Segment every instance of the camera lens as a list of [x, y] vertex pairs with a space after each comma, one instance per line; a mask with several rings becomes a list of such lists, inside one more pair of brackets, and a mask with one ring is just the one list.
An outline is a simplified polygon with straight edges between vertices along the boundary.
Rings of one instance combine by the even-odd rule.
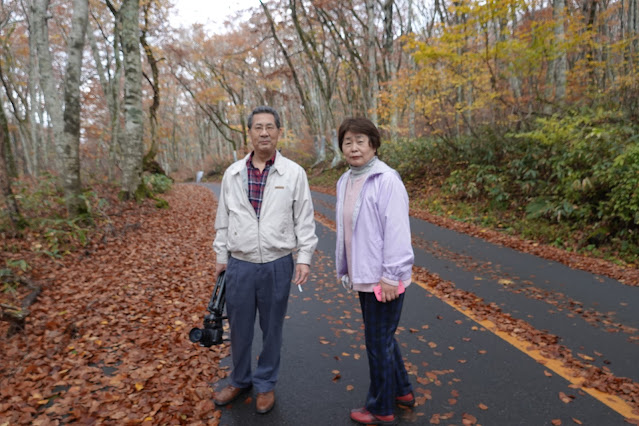
[[189, 338], [191, 342], [196, 343], [200, 342], [202, 338], [203, 334], [203, 330], [198, 328], [193, 328], [189, 333]]

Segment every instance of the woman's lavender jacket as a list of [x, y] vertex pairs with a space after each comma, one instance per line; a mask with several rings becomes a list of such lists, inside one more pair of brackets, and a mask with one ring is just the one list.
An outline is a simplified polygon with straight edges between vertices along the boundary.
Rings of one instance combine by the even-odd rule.
[[[406, 285], [410, 283], [414, 255], [411, 243], [408, 196], [399, 174], [378, 158], [367, 177], [355, 205], [353, 216], [352, 252], [354, 257], [351, 262], [352, 270], [349, 279], [355, 284], [377, 284], [382, 277], [394, 281], [403, 281]], [[338, 280], [349, 273], [345, 250], [343, 212], [343, 204], [347, 183], [351, 173], [350, 169], [341, 176], [337, 184], [336, 220], [337, 226], [336, 265]]]

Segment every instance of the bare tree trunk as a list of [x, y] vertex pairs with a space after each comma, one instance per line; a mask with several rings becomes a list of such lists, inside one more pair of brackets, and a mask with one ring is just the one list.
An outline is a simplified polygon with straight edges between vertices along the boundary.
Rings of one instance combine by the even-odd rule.
[[82, 188], [80, 176], [80, 164], [79, 153], [81, 122], [81, 94], [80, 89], [81, 79], [82, 59], [88, 20], [88, 0], [73, 0], [73, 8], [72, 27], [69, 41], [68, 58], [65, 80], [65, 96], [63, 153], [64, 169], [64, 184], [67, 210], [72, 216], [76, 216], [87, 211], [86, 204], [82, 197]]
[[[408, 122], [409, 132], [409, 136], [412, 140], [416, 138], [416, 127], [415, 129], [416, 121], [416, 105], [415, 96], [411, 94], [409, 104], [409, 117]], [[413, 9], [413, 0], [408, 0], [408, 15], [407, 32], [411, 37], [413, 33], [414, 10]], [[408, 55], [408, 60], [409, 66], [411, 70], [411, 75], [416, 70], [416, 66], [414, 58], [411, 52]]]
[[80, 92], [82, 56], [88, 18], [88, 0], [74, 0], [72, 25], [67, 54], [68, 58], [66, 73], [64, 80], [65, 109], [63, 109], [53, 78], [52, 58], [49, 50], [47, 18], [48, 0], [36, 0], [35, 4], [33, 29], [36, 35], [41, 83], [45, 97], [45, 105], [52, 122], [54, 133], [54, 142], [56, 147], [58, 168], [62, 185], [64, 189], [66, 206], [69, 215], [75, 216], [87, 210], [81, 196], [82, 192], [80, 177], [79, 154], [80, 122]]
[[564, 27], [565, 15], [565, 0], [554, 0], [553, 10], [553, 14], [555, 21], [555, 25], [554, 29], [555, 39], [554, 41], [558, 55], [555, 64], [555, 95], [554, 99], [556, 104], [560, 104], [564, 101], [566, 93], [566, 88], [567, 58], [565, 45], [565, 31]]
[[[387, 81], [394, 82], [399, 68], [398, 64], [394, 59], [394, 47], [393, 24], [393, 10], [394, 0], [387, 0], [383, 3], [384, 21], [384, 53], [386, 73], [385, 74]], [[390, 125], [391, 139], [396, 141], [398, 133], [398, 124], [399, 114], [397, 104], [397, 91], [393, 90], [391, 94], [390, 109]]]
[[[516, 71], [513, 72], [509, 79], [515, 100], [518, 104], [521, 97], [521, 82], [519, 77], [513, 73]], [[518, 26], [517, 10], [515, 2], [511, 7], [511, 11], [512, 31], [511, 36], [514, 38], [516, 35], [516, 30]], [[502, 33], [505, 41], [506, 27], [506, 23], [502, 29]], [[515, 70], [516, 68], [509, 62], [509, 68]]]
[[[36, 99], [37, 115], [39, 119], [38, 122], [43, 124], [40, 126], [41, 142], [41, 153], [42, 155], [40, 163], [42, 165], [41, 169], [49, 171], [50, 167], [45, 168], [44, 164], [49, 165], [50, 163], [52, 140], [52, 132], [45, 130], [44, 123], [51, 123], [45, 116], [44, 105], [44, 93], [40, 90], [35, 93], [37, 94]], [[53, 125], [49, 125], [48, 128], [51, 129]]]
[[36, 104], [38, 106], [36, 93], [37, 89], [36, 86], [38, 77], [37, 47], [36, 40], [32, 28], [34, 24], [33, 11], [29, 8], [27, 13], [29, 14], [29, 68], [27, 84], [28, 95], [31, 103], [27, 113], [29, 118], [29, 128], [33, 152], [32, 163], [33, 175], [37, 177], [40, 171], [40, 165], [42, 145], [42, 140], [41, 133], [38, 129], [36, 117]]
[[337, 129], [333, 128], [330, 132], [331, 136], [331, 145], [333, 150], [336, 154], [333, 158], [331, 162], [331, 168], [333, 168], [337, 166], [341, 160], [342, 159], [341, 152], [339, 145], [338, 137], [337, 133]]
[[150, 163], [154, 161], [158, 151], [157, 132], [157, 111], [160, 105], [160, 87], [159, 78], [158, 61], [155, 57], [153, 51], [146, 38], [146, 34], [148, 30], [150, 6], [154, 3], [150, 2], [145, 4], [143, 9], [144, 13], [144, 27], [140, 37], [140, 41], [146, 55], [148, 61], [151, 68], [152, 74], [150, 80], [147, 76], [147, 80], [151, 86], [153, 91], [153, 100], [152, 104], [149, 108], [150, 142], [150, 147], [143, 159], [143, 166], [146, 170], [151, 167]]
[[366, 0], [367, 20], [368, 31], [367, 36], [368, 69], [369, 89], [369, 101], [368, 105], [370, 118], [373, 123], [377, 125], [378, 119], [378, 108], [377, 104], [379, 91], [377, 73], [376, 44], [375, 11], [375, 0]]
[[121, 195], [125, 199], [140, 199], [144, 195], [136, 193], [141, 185], [141, 176], [142, 172], [144, 117], [142, 104], [141, 81], [142, 76], [139, 37], [139, 13], [140, 9], [139, 0], [124, 0], [120, 10], [122, 21], [122, 44], [124, 55], [124, 70], [125, 76], [124, 99], [125, 123], [125, 139], [122, 144], [123, 149]]
[[0, 190], [5, 199], [9, 218], [12, 224], [15, 229], [22, 229], [26, 226], [26, 222], [22, 216], [19, 210], [18, 204], [12, 191], [11, 184], [12, 177], [8, 165], [11, 160], [10, 139], [7, 120], [2, 103], [0, 101]]
[[[638, 2], [637, 0], [628, 0], [627, 22], [626, 29], [627, 34], [626, 39], [628, 40], [632, 40], [628, 45], [626, 52], [626, 56], [629, 68], [628, 73], [635, 73], [636, 61], [636, 56], [639, 49], [639, 23]], [[622, 21], [623, 23], [623, 16]]]
[[49, 116], [53, 130], [53, 136], [58, 154], [56, 158], [57, 169], [62, 173], [63, 169], [62, 162], [62, 149], [61, 142], [63, 138], [63, 112], [62, 103], [59, 97], [59, 93], [54, 81], [51, 55], [49, 49], [48, 27], [47, 23], [48, 19], [47, 14], [49, 0], [35, 0], [33, 6], [33, 22], [32, 29], [36, 41], [38, 57], [40, 84], [43, 92], [45, 103], [45, 107]]

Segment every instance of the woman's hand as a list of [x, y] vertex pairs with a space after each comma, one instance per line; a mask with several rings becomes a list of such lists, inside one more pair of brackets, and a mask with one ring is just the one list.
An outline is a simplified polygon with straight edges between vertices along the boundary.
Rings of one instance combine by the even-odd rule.
[[392, 301], [399, 297], [398, 288], [399, 287], [388, 284], [381, 279], [379, 283], [381, 287], [381, 302], [384, 303]]

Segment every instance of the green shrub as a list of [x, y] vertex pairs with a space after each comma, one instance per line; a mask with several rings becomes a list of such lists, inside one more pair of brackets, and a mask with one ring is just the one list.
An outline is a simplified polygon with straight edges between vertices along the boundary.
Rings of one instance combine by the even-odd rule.
[[490, 165], [484, 165], [470, 164], [467, 168], [454, 170], [446, 180], [444, 184], [444, 189], [461, 199], [470, 199], [485, 198], [493, 202], [495, 207], [504, 207], [510, 197], [507, 187], [507, 176], [500, 171], [496, 166]]
[[[32, 231], [32, 235], [36, 238], [31, 247], [33, 251], [40, 252], [53, 257], [60, 257], [78, 247], [85, 246], [88, 242], [90, 233], [97, 223], [108, 219], [105, 212], [107, 202], [99, 197], [93, 190], [85, 191], [81, 196], [87, 205], [87, 213], [71, 218], [67, 217], [63, 191], [58, 187], [55, 177], [49, 174], [44, 174], [36, 179], [30, 180], [16, 181], [14, 187], [21, 212], [27, 220], [29, 224], [28, 228]], [[7, 227], [7, 222], [1, 217], [0, 232]]]
[[145, 174], [143, 177], [143, 183], [155, 194], [168, 192], [172, 185], [172, 180], [165, 175], [161, 174]]
[[[598, 109], [578, 111], [564, 117], [553, 117], [538, 120], [535, 130], [513, 136], [526, 144], [536, 147], [537, 164], [532, 175], [538, 180], [533, 186], [526, 209], [530, 217], [546, 217], [557, 221], [570, 219], [576, 222], [589, 223], [601, 222], [609, 225], [613, 235], [637, 224], [634, 219], [637, 214], [637, 170], [639, 162], [636, 145], [638, 128], [619, 111]], [[515, 160], [512, 165], [518, 164]]]
[[610, 188], [609, 195], [599, 204], [599, 216], [613, 222], [619, 222], [621, 226], [625, 225], [639, 227], [639, 146], [636, 142], [632, 145], [628, 146], [626, 150], [620, 155], [616, 157], [609, 168], [602, 171], [601, 178], [606, 187]]
[[410, 180], [424, 176], [428, 176], [445, 164], [442, 153], [442, 142], [432, 139], [418, 139], [414, 140], [406, 139], [400, 139], [396, 141], [383, 142], [379, 150], [379, 155], [382, 160], [398, 171], [403, 178]]

